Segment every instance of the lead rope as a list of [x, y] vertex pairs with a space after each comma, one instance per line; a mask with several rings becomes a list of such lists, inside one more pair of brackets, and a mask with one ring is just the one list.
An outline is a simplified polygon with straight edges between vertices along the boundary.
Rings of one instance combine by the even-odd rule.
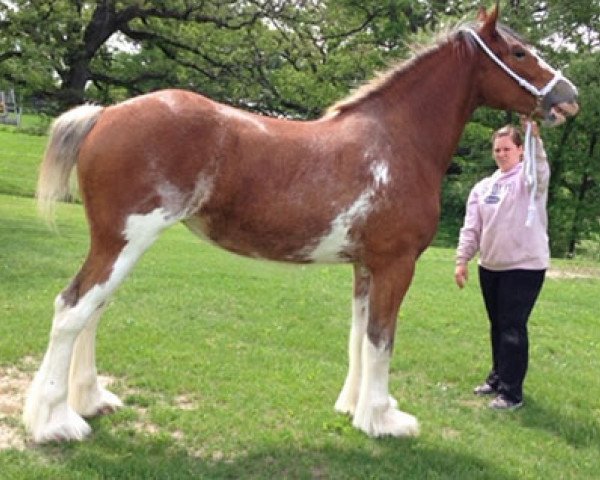
[[524, 149], [524, 159], [525, 179], [527, 187], [530, 188], [528, 209], [527, 210], [526, 227], [531, 227], [536, 214], [536, 206], [535, 199], [537, 191], [537, 184], [536, 151], [537, 146], [535, 137], [532, 133], [532, 123], [527, 121], [525, 134]]
[[[549, 65], [545, 66], [553, 73], [553, 77], [543, 88], [539, 89], [517, 74], [512, 70], [499, 58], [493, 52], [473, 29], [464, 26], [461, 30], [471, 35], [476, 42], [487, 55], [493, 61], [522, 87], [538, 98], [538, 102], [550, 92], [558, 82], [562, 80], [567, 83], [576, 91], [576, 87], [557, 70], [552, 69]], [[536, 214], [536, 209], [535, 198], [537, 191], [536, 145], [536, 140], [532, 133], [532, 124], [529, 120], [526, 127], [524, 150], [524, 159], [525, 179], [527, 187], [530, 188], [530, 197], [527, 212], [526, 227], [531, 227]], [[540, 61], [542, 60], [533, 52], [530, 52]]]

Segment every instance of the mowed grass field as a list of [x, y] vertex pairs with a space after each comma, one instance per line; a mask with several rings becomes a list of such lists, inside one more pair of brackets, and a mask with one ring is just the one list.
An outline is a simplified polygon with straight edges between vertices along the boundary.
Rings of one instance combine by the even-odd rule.
[[487, 323], [473, 265], [471, 283], [460, 292], [453, 283], [453, 250], [433, 247], [423, 255], [401, 312], [389, 387], [401, 407], [421, 420], [421, 435], [413, 439], [371, 439], [352, 428], [349, 419], [332, 411], [347, 370], [347, 339], [350, 322], [351, 268], [347, 266], [287, 266], [237, 257], [202, 243], [181, 226], [169, 229], [146, 255], [110, 303], [98, 333], [98, 370], [126, 405], [120, 412], [91, 420], [93, 434], [86, 442], [37, 446], [28, 441], [18, 418], [25, 385], [36, 369], [48, 342], [53, 299], [78, 270], [87, 250], [87, 229], [81, 205], [60, 205], [55, 233], [47, 228], [36, 215], [32, 192], [45, 138], [0, 131], [0, 479], [190, 479], [194, 478], [445, 479], [600, 479], [600, 265], [553, 260], [555, 275], [548, 278], [530, 322], [530, 368], [526, 383], [525, 407], [513, 413], [489, 411], [486, 400], [473, 397], [471, 389], [485, 377], [490, 361]]

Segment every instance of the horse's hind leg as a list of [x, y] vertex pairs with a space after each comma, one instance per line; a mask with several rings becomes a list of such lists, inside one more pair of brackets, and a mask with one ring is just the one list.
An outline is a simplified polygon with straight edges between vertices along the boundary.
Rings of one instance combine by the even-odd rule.
[[124, 405], [119, 398], [99, 384], [97, 374], [95, 355], [95, 342], [97, 326], [104, 309], [101, 307], [92, 317], [85, 328], [79, 334], [75, 343], [71, 361], [68, 395], [68, 405], [84, 418], [113, 412]]
[[32, 382], [24, 410], [24, 421], [35, 442], [58, 440], [79, 440], [90, 433], [90, 427], [68, 403], [69, 391], [69, 376], [75, 381], [73, 397], [76, 409], [82, 414], [93, 413], [96, 408], [121, 403], [111, 394], [105, 394], [97, 382], [94, 360], [95, 325], [109, 297], [126, 277], [142, 254], [154, 241], [162, 230], [176, 221], [166, 217], [162, 208], [145, 215], [132, 215], [127, 218], [123, 232], [113, 232], [109, 227], [100, 232], [98, 228], [92, 228], [91, 249], [85, 264], [68, 288], [57, 297], [49, 344], [41, 366]]

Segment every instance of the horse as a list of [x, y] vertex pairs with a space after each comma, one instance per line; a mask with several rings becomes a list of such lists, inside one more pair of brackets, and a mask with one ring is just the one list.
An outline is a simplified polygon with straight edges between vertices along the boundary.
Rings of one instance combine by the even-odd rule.
[[198, 236], [229, 251], [259, 259], [300, 264], [320, 262], [352, 264], [354, 275], [348, 373], [334, 408], [350, 416], [355, 427], [371, 436], [412, 436], [420, 433], [417, 418], [399, 410], [389, 391], [389, 371], [400, 305], [411, 282], [417, 260], [433, 239], [440, 214], [441, 184], [465, 125], [476, 108], [483, 106], [519, 112], [557, 124], [578, 111], [576, 86], [542, 60], [527, 43], [499, 22], [497, 5], [489, 11], [482, 7], [470, 28], [457, 27], [411, 59], [396, 66], [336, 104], [318, 119], [305, 121], [272, 118], [236, 109], [188, 91], [169, 89], [142, 95], [111, 106], [80, 105], [55, 119], [39, 174], [37, 195], [40, 208], [51, 217], [53, 203], [69, 194], [69, 176], [74, 169], [89, 225], [90, 249], [80, 271], [54, 301], [54, 314], [47, 351], [29, 389], [23, 415], [25, 425], [34, 442], [81, 440], [92, 430], [84, 418], [111, 412], [122, 406], [122, 400], [99, 384], [95, 362], [96, 329], [109, 298], [164, 229], [181, 222]]

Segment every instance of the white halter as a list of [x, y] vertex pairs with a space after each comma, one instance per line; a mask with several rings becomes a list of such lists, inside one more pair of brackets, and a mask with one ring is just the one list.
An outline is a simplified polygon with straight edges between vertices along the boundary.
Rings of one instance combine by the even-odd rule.
[[[545, 65], [553, 74], [553, 78], [541, 89], [539, 89], [517, 74], [498, 58], [473, 29], [469, 28], [463, 28], [462, 30], [469, 33], [487, 55], [511, 77], [522, 87], [540, 100], [548, 94], [560, 80], [567, 82], [577, 92], [576, 88], [559, 70], [555, 70], [547, 64]], [[525, 226], [530, 227], [537, 211], [535, 201], [537, 190], [536, 147], [536, 141], [532, 133], [532, 126], [529, 121], [526, 128], [524, 146], [524, 158], [523, 167], [525, 171], [525, 177], [526, 183], [530, 191], [530, 195], [526, 221]], [[532, 52], [535, 57], [541, 62], [541, 58]]]
[[[475, 39], [478, 44], [487, 55], [510, 76], [522, 87], [527, 90], [533, 95], [540, 99], [548, 94], [561, 79], [566, 82], [576, 91], [577, 91], [576, 87], [564, 76], [560, 70], [556, 70], [546, 64], [545, 65], [549, 71], [553, 73], [553, 78], [541, 89], [539, 89], [513, 71], [503, 62], [493, 52], [473, 29], [465, 27], [460, 30], [467, 32]], [[533, 52], [530, 52], [540, 61], [542, 61], [540, 57]]]

